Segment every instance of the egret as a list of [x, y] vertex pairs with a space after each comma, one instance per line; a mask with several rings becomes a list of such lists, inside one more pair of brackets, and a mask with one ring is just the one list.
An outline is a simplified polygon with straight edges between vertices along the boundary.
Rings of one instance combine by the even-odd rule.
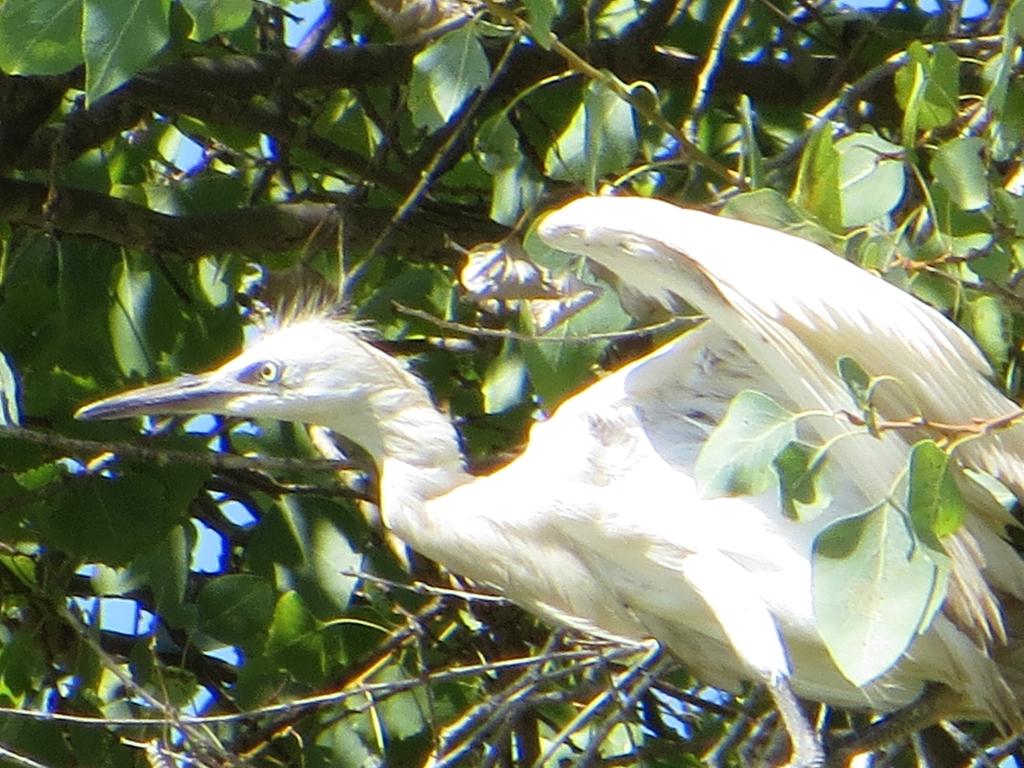
[[[207, 413], [275, 419], [326, 426], [366, 448], [379, 470], [381, 521], [388, 531], [452, 571], [495, 587], [521, 606], [555, 624], [627, 643], [657, 639], [705, 683], [736, 691], [746, 680], [764, 682], [773, 697], [792, 741], [791, 765], [819, 765], [825, 755], [795, 696], [848, 708], [894, 711], [914, 703], [927, 685], [943, 687], [943, 709], [930, 716], [990, 718], [1009, 730], [1022, 728], [1021, 709], [1010, 682], [1012, 639], [1002, 611], [1024, 597], [1024, 565], [1001, 533], [1014, 520], [998, 505], [981, 503], [943, 543], [953, 563], [945, 605], [892, 663], [871, 681], [851, 681], [833, 657], [818, 627], [811, 583], [814, 540], [828, 524], [886, 499], [906, 462], [913, 435], [897, 430], [870, 433], [847, 416], [858, 408], [834, 367], [839, 356], [851, 356], [873, 376], [891, 376], [899, 385], [878, 388], [872, 404], [884, 419], [959, 424], [1004, 416], [1016, 407], [988, 381], [988, 367], [974, 343], [939, 312], [812, 243], [768, 229], [643, 198], [592, 197], [575, 200], [541, 220], [537, 231], [548, 244], [595, 260], [655, 299], [683, 298], [708, 316], [707, 322], [604, 377], [563, 402], [548, 420], [534, 424], [524, 453], [487, 477], [467, 474], [455, 429], [420, 380], [401, 363], [367, 342], [363, 328], [320, 312], [301, 314], [268, 332], [219, 368], [112, 396], [82, 407], [78, 418]], [[708, 497], [695, 474], [699, 453], [737, 393], [757, 388], [790, 409], [820, 414], [801, 423], [803, 432], [829, 442], [830, 505], [810, 522], [790, 519], [776, 493]], [[956, 466], [991, 474], [1015, 492], [1024, 490], [1024, 427], [1012, 426], [960, 445]], [[964, 478], [965, 498], [975, 500], [970, 480]]]

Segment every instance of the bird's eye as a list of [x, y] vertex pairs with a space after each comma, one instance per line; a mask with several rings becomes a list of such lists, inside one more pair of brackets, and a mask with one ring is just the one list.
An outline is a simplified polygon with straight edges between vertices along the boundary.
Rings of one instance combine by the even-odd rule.
[[281, 365], [277, 362], [268, 360], [262, 363], [258, 370], [258, 374], [260, 381], [266, 384], [275, 384], [280, 381], [283, 369]]

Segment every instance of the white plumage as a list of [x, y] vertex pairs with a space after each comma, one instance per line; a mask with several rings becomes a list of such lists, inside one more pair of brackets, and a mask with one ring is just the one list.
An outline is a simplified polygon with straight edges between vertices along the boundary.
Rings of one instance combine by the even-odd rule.
[[[801, 420], [801, 432], [818, 442], [844, 435], [829, 450], [832, 505], [810, 523], [784, 517], [777, 492], [739, 498], [704, 498], [693, 473], [699, 450], [737, 392], [757, 388], [793, 410], [858, 411], [834, 369], [837, 356], [852, 356], [872, 375], [892, 375], [903, 384], [879, 388], [876, 406], [887, 420], [918, 416], [952, 425], [1002, 416], [1017, 408], [988, 381], [988, 365], [970, 339], [936, 311], [813, 244], [770, 230], [640, 198], [580, 198], [542, 220], [538, 232], [551, 246], [586, 254], [653, 298], [679, 295], [709, 315], [709, 322], [605, 377], [563, 403], [550, 419], [533, 427], [525, 453], [486, 478], [464, 472], [455, 432], [419, 380], [341, 321], [316, 316], [299, 319], [265, 336], [216, 371], [114, 396], [82, 408], [82, 418], [113, 418], [136, 414], [213, 412], [320, 424], [350, 437], [369, 451], [381, 473], [381, 517], [388, 528], [413, 547], [457, 572], [502, 589], [511, 599], [555, 623], [631, 642], [657, 637], [706, 682], [733, 690], [746, 679], [764, 680], [776, 698], [795, 743], [794, 763], [815, 764], [821, 755], [788, 692], [842, 706], [890, 710], [911, 703], [928, 682], [944, 683], [959, 694], [950, 714], [987, 717], [1017, 729], [1021, 710], [1005, 674], [1016, 665], [1006, 654], [1000, 599], [1024, 599], [1024, 565], [1000, 535], [1010, 516], [964, 479], [968, 499], [982, 506], [948, 542], [955, 569], [947, 608], [886, 673], [862, 687], [846, 679], [818, 632], [812, 593], [811, 552], [816, 533], [838, 517], [864, 510], [890, 493], [917, 435], [895, 430], [874, 438], [839, 414]], [[961, 445], [956, 455], [965, 465], [993, 474], [1017, 492], [1024, 490], [1024, 427], [1014, 427]]]

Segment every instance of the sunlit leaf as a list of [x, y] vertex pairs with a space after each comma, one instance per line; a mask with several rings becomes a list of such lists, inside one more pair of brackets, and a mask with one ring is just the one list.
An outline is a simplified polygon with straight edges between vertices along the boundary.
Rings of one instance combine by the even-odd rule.
[[484, 408], [486, 413], [499, 413], [521, 403], [526, 389], [527, 373], [525, 362], [516, 345], [507, 341], [503, 348], [503, 353], [494, 359], [485, 372], [482, 384], [482, 393], [484, 397]]
[[932, 163], [932, 170], [937, 180], [947, 189], [958, 206], [965, 211], [977, 210], [989, 204], [989, 195], [986, 169], [982, 159], [982, 154], [985, 149], [985, 141], [979, 137], [961, 137], [946, 142], [939, 147], [934, 156]]
[[975, 340], [991, 362], [998, 367], [1005, 365], [1009, 359], [1013, 336], [1012, 329], [1012, 319], [1007, 308], [994, 296], [979, 296], [972, 299], [966, 306], [970, 331]]
[[837, 370], [848, 391], [853, 397], [855, 402], [863, 411], [867, 411], [871, 406], [870, 400], [871, 398], [872, 378], [856, 360], [847, 356], [842, 356], [837, 361]]
[[194, 40], [205, 40], [217, 34], [234, 30], [246, 23], [253, 11], [252, 0], [182, 0], [182, 5], [192, 18], [194, 25], [191, 35]]
[[734, 397], [721, 423], [716, 427], [702, 447], [696, 461], [695, 474], [701, 494], [706, 498], [757, 494], [770, 488], [776, 481], [773, 465], [777, 455], [796, 438], [794, 415], [766, 395], [752, 390], [745, 390]]
[[90, 102], [119, 87], [150, 62], [169, 40], [169, 20], [170, 0], [84, 0], [82, 41], [86, 68], [86, 94]]
[[801, 157], [796, 186], [795, 202], [804, 209], [812, 214], [830, 231], [839, 231], [842, 226], [842, 202], [840, 190], [840, 157], [834, 145], [828, 125], [819, 127], [808, 142]]
[[839, 155], [839, 181], [843, 226], [849, 228], [861, 226], [888, 214], [901, 202], [905, 191], [906, 175], [902, 159], [903, 149], [872, 134], [855, 133], [837, 141], [835, 147]]
[[957, 115], [959, 98], [959, 57], [950, 47], [942, 43], [936, 43], [931, 54], [919, 41], [914, 41], [907, 47], [908, 61], [895, 75], [896, 99], [905, 113], [903, 125], [903, 139], [905, 146], [913, 146], [914, 137], [919, 130], [930, 130], [946, 125]]
[[824, 530], [815, 541], [812, 561], [814, 609], [818, 627], [831, 655], [845, 676], [856, 685], [863, 685], [886, 671], [901, 657], [930, 617], [929, 609], [937, 595], [944, 594], [946, 583], [943, 572], [915, 541], [903, 516], [888, 503], [870, 511], [837, 521]]
[[637, 129], [635, 116], [632, 107], [607, 86], [595, 80], [585, 86], [582, 100], [568, 124], [548, 150], [545, 160], [545, 173], [553, 179], [572, 181], [585, 184], [591, 189], [595, 188], [596, 180], [608, 174], [625, 170], [637, 152]]
[[478, 37], [475, 24], [467, 23], [443, 35], [417, 54], [413, 62], [413, 73], [409, 88], [409, 104], [414, 124], [419, 127], [435, 130], [446, 124], [475, 92], [485, 85], [490, 73], [490, 66]]
[[912, 447], [909, 462], [908, 508], [917, 536], [925, 541], [936, 543], [944, 536], [954, 533], [961, 525], [967, 514], [967, 510], [952, 472], [954, 465], [950, 456], [931, 440], [921, 440]]

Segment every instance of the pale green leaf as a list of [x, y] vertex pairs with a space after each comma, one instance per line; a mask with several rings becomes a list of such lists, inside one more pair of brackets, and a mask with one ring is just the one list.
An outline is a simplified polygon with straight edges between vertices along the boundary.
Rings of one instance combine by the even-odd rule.
[[86, 68], [86, 96], [90, 103], [120, 86], [152, 61], [154, 57], [169, 41], [169, 20], [170, 0], [84, 0], [82, 43]]
[[490, 216], [496, 222], [511, 226], [519, 219], [523, 211], [531, 207], [539, 197], [543, 189], [543, 181], [522, 151], [518, 134], [505, 113], [501, 112], [485, 122], [477, 133], [475, 151], [480, 164], [492, 177], [492, 193]]
[[820, 223], [810, 218], [805, 211], [772, 188], [765, 188], [746, 193], [742, 193], [731, 198], [724, 207], [722, 212], [724, 216], [758, 224], [794, 235], [820, 244], [826, 247], [832, 247], [834, 238]]
[[757, 494], [767, 489], [777, 481], [773, 465], [777, 456], [788, 444], [797, 438], [794, 415], [766, 395], [752, 390], [745, 390], [734, 397], [721, 423], [716, 427], [702, 447], [697, 459], [695, 473], [700, 493], [706, 498]]
[[901, 148], [872, 134], [857, 133], [845, 137], [836, 143], [835, 148], [839, 155], [839, 185], [842, 208], [843, 227], [849, 228], [861, 226], [889, 214], [901, 201], [904, 195], [906, 180]]
[[84, 62], [81, 46], [82, 0], [4, 0], [0, 5], [0, 69], [8, 74], [29, 75], [47, 75], [61, 73], [72, 69]]
[[983, 208], [989, 204], [989, 189], [987, 181], [987, 171], [981, 156], [985, 146], [985, 140], [979, 137], [964, 137], [953, 139], [941, 145], [934, 155], [931, 166], [936, 179], [948, 190], [953, 200], [962, 210], [971, 211]]
[[413, 63], [413, 71], [409, 87], [409, 104], [414, 125], [434, 131], [446, 124], [475, 92], [487, 83], [490, 73], [490, 65], [478, 37], [476, 24], [467, 23], [443, 35], [415, 56]]
[[819, 630], [833, 658], [845, 676], [856, 685], [863, 685], [887, 671], [904, 653], [931, 617], [931, 607], [944, 592], [946, 583], [945, 574], [915, 541], [902, 515], [888, 503], [868, 512], [838, 521], [824, 530], [815, 541], [812, 560], [814, 610]]

